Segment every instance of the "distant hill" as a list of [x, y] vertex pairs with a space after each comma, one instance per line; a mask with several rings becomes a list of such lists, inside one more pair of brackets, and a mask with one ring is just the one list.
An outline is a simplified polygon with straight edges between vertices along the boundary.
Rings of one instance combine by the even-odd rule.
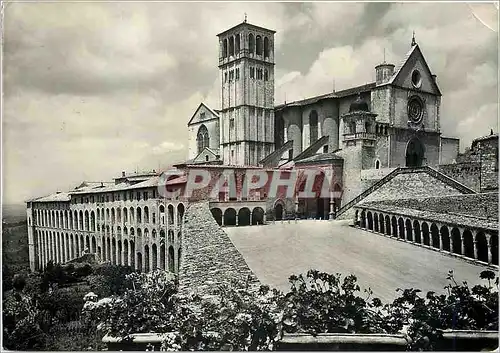
[[28, 245], [27, 224], [26, 222], [19, 224], [4, 224], [2, 231], [2, 251], [3, 273], [4, 277], [29, 268], [29, 256]]
[[26, 205], [22, 204], [3, 204], [2, 207], [2, 220], [5, 225], [5, 223], [9, 224], [22, 222], [26, 222], [27, 218], [26, 211]]

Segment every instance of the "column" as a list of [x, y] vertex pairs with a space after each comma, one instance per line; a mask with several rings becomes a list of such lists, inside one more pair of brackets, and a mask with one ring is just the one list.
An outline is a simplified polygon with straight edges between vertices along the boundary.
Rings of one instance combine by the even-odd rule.
[[142, 254], [143, 254], [142, 265], [142, 272], [145, 272], [146, 268], [146, 262], [145, 255], [146, 255], [145, 251], [144, 246], [141, 246]]
[[254, 212], [250, 211], [250, 217], [249, 215], [250, 219], [250, 224], [251, 226], [253, 222], [252, 221], [252, 213]]
[[333, 196], [333, 192], [330, 192], [329, 210], [329, 219], [332, 220], [334, 219], [334, 214], [335, 212], [334, 207], [335, 209], [335, 204]]
[[[153, 243], [149, 242], [149, 248], [150, 252], [149, 261], [149, 267], [151, 273], [153, 270], [153, 251], [152, 244]], [[159, 250], [157, 246], [157, 259], [158, 257], [158, 250]]]
[[107, 259], [107, 254], [106, 239], [105, 234], [104, 232], [101, 236], [101, 240], [102, 256], [102, 260], [104, 263]]
[[476, 238], [477, 232], [477, 230], [473, 230], [472, 232], [474, 248], [474, 259], [478, 260], [478, 255], [477, 242]]
[[[439, 227], [436, 223], [436, 226], [438, 226], [439, 242], [439, 247], [440, 251], [443, 251], [443, 244], [441, 230], [442, 225], [439, 225]], [[451, 238], [451, 235], [450, 236]]]
[[450, 251], [448, 252], [453, 253], [454, 246], [453, 237], [451, 231], [449, 229], [448, 227], [448, 229], [450, 242]]
[[263, 219], [263, 223], [265, 224], [267, 222], [266, 213], [264, 210]]
[[66, 251], [65, 253], [66, 246], [66, 242], [65, 235], [63, 232], [61, 235], [61, 263], [64, 263], [66, 259]]
[[[122, 239], [122, 245], [121, 260], [121, 264], [124, 265], [126, 261], [125, 262], [126, 255], [124, 246], [123, 241]], [[130, 251], [130, 246], [128, 242], [127, 241], [128, 251]]]
[[222, 213], [221, 222], [221, 226], [224, 227], [224, 213]]
[[116, 264], [116, 265], [120, 265], [121, 257], [120, 250], [119, 252], [118, 240], [112, 234], [112, 236], [115, 240], [116, 247], [115, 248]]
[[463, 234], [465, 230], [464, 228], [457, 227], [458, 231], [459, 229], [460, 239], [460, 245], [461, 255], [464, 256], [465, 254], [464, 239]]
[[[134, 264], [135, 271], [136, 270], [142, 270], [138, 267], [139, 265], [137, 249], [134, 249], [134, 253], [133, 255], [135, 259]], [[137, 245], [134, 246], [137, 247]]]
[[[132, 248], [129, 241], [129, 258], [128, 262], [130, 267], [134, 261], [132, 261], [136, 258], [134, 258], [135, 252], [135, 241], [134, 244], [134, 249], [132, 252]], [[136, 266], [135, 263], [134, 266]]]
[[488, 254], [488, 264], [491, 264], [492, 262], [491, 239], [491, 235], [489, 234], [485, 234], [487, 240]]

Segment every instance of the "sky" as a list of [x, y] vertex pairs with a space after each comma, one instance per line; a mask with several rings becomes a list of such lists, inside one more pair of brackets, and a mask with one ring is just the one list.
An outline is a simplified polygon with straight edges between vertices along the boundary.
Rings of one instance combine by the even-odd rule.
[[249, 23], [276, 30], [275, 57], [275, 104], [308, 97], [375, 81], [375, 65], [384, 59], [397, 65], [410, 48], [412, 31], [442, 91], [441, 122], [443, 135], [459, 137], [462, 151], [476, 137], [489, 134], [491, 128], [498, 132], [498, 9], [493, 4], [439, 3], [151, 3], [144, 2], [72, 3], [23, 3], [9, 2], [4, 5], [2, 152], [3, 156], [3, 203], [21, 203], [31, 198], [72, 189], [83, 181], [108, 181], [126, 171], [158, 169], [187, 158], [187, 123], [200, 103], [204, 102], [216, 110], [219, 106], [217, 34], [243, 21], [245, 12]]

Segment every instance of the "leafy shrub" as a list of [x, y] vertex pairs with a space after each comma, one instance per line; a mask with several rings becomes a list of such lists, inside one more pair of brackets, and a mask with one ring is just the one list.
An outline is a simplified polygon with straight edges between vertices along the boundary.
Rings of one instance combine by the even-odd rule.
[[[447, 329], [464, 330], [491, 330], [498, 331], [498, 279], [492, 271], [481, 271], [481, 278], [488, 280], [488, 285], [476, 285], [470, 289], [466, 281], [460, 284], [455, 281], [452, 270], [448, 276], [449, 283], [445, 288], [447, 293], [439, 295], [433, 292], [428, 292], [424, 298], [418, 294], [422, 291], [415, 289], [398, 289], [400, 296], [391, 304], [386, 307], [389, 313], [388, 318], [394, 322], [396, 327], [408, 326], [408, 333], [411, 338], [410, 348], [414, 350], [432, 350], [436, 340], [442, 337], [442, 331]], [[491, 284], [491, 280], [495, 278], [496, 292]]]
[[262, 286], [256, 294], [243, 287], [228, 284], [216, 287], [212, 295], [202, 298], [195, 296], [180, 298], [179, 304], [176, 308], [176, 327], [180, 337], [177, 341], [173, 340], [174, 344], [180, 344], [183, 350], [270, 350], [280, 337], [280, 325], [282, 317], [280, 305], [280, 301], [283, 297], [281, 293], [275, 290], [271, 291], [268, 286]]
[[90, 301], [85, 303], [83, 310], [86, 317], [99, 322], [99, 330], [118, 337], [126, 337], [132, 333], [159, 332], [170, 332], [173, 328], [171, 315], [174, 303], [172, 297], [176, 290], [169, 273], [160, 270], [145, 274], [133, 273], [126, 276], [126, 281], [131, 289], [127, 289], [121, 296], [114, 296], [102, 299], [97, 302]]

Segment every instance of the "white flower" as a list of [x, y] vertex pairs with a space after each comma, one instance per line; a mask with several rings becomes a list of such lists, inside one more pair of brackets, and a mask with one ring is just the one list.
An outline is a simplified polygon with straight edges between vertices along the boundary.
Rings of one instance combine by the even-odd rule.
[[95, 301], [98, 297], [95, 293], [91, 292], [87, 293], [84, 297], [84, 301]]

